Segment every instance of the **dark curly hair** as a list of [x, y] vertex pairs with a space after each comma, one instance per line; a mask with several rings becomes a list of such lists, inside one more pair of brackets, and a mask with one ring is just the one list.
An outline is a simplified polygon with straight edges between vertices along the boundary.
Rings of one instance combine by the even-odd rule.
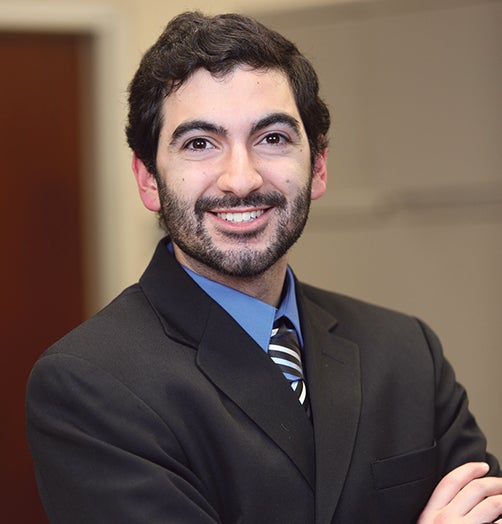
[[129, 86], [129, 112], [126, 132], [128, 144], [151, 173], [156, 174], [156, 158], [159, 136], [162, 124], [162, 107], [164, 99], [187, 80], [197, 69], [203, 68], [216, 76], [223, 76], [240, 65], [247, 65], [255, 69], [278, 69], [288, 77], [309, 142], [312, 161], [326, 147], [330, 118], [327, 106], [320, 98], [318, 77], [311, 63], [302, 55], [294, 44], [278, 33], [251, 18], [236, 14], [226, 14], [210, 17], [197, 12], [185, 12], [171, 20], [155, 44], [145, 53]]

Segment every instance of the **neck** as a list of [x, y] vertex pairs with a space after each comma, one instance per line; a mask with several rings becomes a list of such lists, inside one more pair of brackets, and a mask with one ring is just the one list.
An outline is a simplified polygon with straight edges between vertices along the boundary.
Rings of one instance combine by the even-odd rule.
[[258, 299], [266, 303], [275, 307], [279, 305], [287, 268], [287, 255], [278, 260], [275, 264], [263, 273], [257, 276], [245, 277], [229, 276], [211, 268], [189, 257], [173, 243], [175, 257], [180, 263], [195, 272], [211, 280], [215, 281]]

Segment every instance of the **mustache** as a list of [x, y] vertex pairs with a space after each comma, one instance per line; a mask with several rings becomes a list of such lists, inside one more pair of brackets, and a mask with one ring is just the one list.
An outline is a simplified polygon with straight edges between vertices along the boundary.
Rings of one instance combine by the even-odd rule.
[[280, 192], [271, 192], [264, 194], [258, 193], [254, 194], [250, 194], [243, 198], [240, 198], [230, 194], [222, 197], [200, 197], [195, 204], [195, 211], [198, 215], [215, 209], [233, 208], [244, 207], [272, 207], [285, 208], [287, 204], [286, 199]]

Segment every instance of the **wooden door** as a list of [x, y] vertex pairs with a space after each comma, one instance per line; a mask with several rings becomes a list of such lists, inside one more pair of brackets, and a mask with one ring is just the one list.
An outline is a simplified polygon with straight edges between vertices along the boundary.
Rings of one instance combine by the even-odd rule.
[[47, 522], [39, 501], [25, 437], [24, 402], [26, 382], [33, 363], [46, 347], [83, 319], [83, 259], [80, 187], [81, 183], [81, 118], [80, 37], [68, 35], [0, 34], [0, 151], [1, 173], [0, 200], [0, 237], [1, 241], [0, 272], [1, 285], [0, 302], [0, 320], [2, 343], [0, 358], [2, 377], [0, 384], [2, 426], [0, 441], [2, 457], [0, 519], [4, 522], [35, 524]]

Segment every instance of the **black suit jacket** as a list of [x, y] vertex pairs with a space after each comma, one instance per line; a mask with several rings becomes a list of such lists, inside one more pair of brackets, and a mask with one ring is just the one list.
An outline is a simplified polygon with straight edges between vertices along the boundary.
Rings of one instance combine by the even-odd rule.
[[30, 377], [27, 395], [27, 430], [41, 496], [51, 522], [69, 524], [118, 523], [246, 523], [251, 524], [414, 523], [438, 481], [449, 470], [467, 461], [488, 460], [493, 475], [501, 475], [497, 461], [485, 451], [485, 440], [468, 410], [465, 391], [459, 386], [434, 334], [416, 319], [298, 283], [297, 290], [305, 347], [305, 365], [312, 410], [311, 422], [274, 363], [218, 304], [203, 292], [169, 254], [163, 240], [139, 283], [129, 288], [102, 311], [58, 342], [39, 359]]

